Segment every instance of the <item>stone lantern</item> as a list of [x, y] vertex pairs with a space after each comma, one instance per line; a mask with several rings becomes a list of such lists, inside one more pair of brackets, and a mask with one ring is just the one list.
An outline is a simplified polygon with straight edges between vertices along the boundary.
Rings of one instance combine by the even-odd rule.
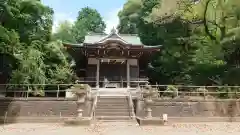
[[143, 98], [145, 105], [146, 117], [147, 119], [152, 118], [152, 108], [151, 108], [153, 104], [153, 102], [152, 98], [157, 92], [153, 90], [150, 86], [147, 85], [143, 91], [142, 92], [143, 96], [144, 100]]
[[77, 105], [77, 110], [78, 116], [77, 114], [78, 118], [82, 118], [83, 114], [83, 111], [85, 110], [81, 109], [81, 104], [84, 100], [85, 95], [87, 94], [87, 89], [86, 91], [85, 85], [81, 84], [77, 85], [76, 84], [72, 90], [75, 95], [76, 95], [77, 99], [76, 103]]

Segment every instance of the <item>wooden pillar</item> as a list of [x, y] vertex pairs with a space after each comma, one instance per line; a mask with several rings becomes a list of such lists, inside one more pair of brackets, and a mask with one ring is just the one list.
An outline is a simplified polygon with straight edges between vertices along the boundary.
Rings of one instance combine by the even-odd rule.
[[130, 88], [130, 64], [128, 59], [127, 62], [127, 88]]
[[96, 78], [96, 88], [99, 88], [99, 79], [100, 65], [100, 61], [101, 60], [97, 59], [97, 65]]

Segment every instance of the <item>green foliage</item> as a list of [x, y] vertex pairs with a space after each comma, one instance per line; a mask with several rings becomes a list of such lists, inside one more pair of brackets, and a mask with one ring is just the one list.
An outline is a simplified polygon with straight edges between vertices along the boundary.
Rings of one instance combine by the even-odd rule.
[[198, 88], [196, 92], [199, 92], [199, 95], [202, 96], [206, 96], [206, 95], [208, 91], [206, 88], [201, 87], [199, 88]]
[[79, 11], [77, 19], [74, 26], [73, 27], [73, 32], [74, 36], [76, 39], [78, 43], [82, 43], [86, 35], [90, 32], [99, 33], [103, 33], [106, 27], [106, 25], [103, 20], [101, 16], [97, 11], [97, 10], [87, 7], [86, 8], [82, 8], [81, 11]]
[[49, 79], [49, 83], [56, 84], [67, 84], [73, 82], [73, 73], [70, 66], [69, 62], [67, 60], [68, 54], [67, 56], [66, 51], [64, 54], [64, 48], [61, 42], [57, 41], [58, 42], [50, 42], [50, 43], [46, 45], [45, 58], [45, 64], [47, 68], [46, 69], [46, 75]]
[[74, 26], [69, 22], [67, 21], [65, 21], [61, 23], [58, 28], [56, 32], [56, 33], [53, 34], [53, 40], [62, 40], [63, 42], [72, 43], [76, 43], [75, 35], [74, 37], [73, 34], [72, 28]]
[[218, 98], [222, 98], [225, 99], [230, 98], [229, 93], [227, 92], [231, 92], [231, 88], [227, 87], [220, 87], [216, 90], [221, 94], [218, 94]]
[[103, 33], [106, 27], [106, 25], [101, 16], [98, 12], [97, 10], [87, 7], [85, 8], [83, 8], [79, 11], [77, 19], [73, 25], [70, 23], [66, 21], [61, 24], [57, 31], [54, 35], [54, 39], [62, 40], [64, 42], [77, 43], [81, 43], [83, 42], [85, 37], [89, 32], [98, 33]]
[[100, 33], [104, 32], [105, 28], [106, 28], [106, 24], [104, 23], [102, 18], [101, 16], [96, 9], [91, 9], [93, 8], [85, 7], [87, 8], [82, 8], [81, 11], [79, 11], [77, 19], [77, 23], [80, 22], [81, 22], [83, 26], [84, 25], [86, 30], [91, 32]]
[[[43, 60], [43, 55], [40, 51], [30, 47], [28, 48], [22, 52], [22, 54], [18, 56], [19, 62], [18, 68], [14, 71], [13, 72], [11, 78], [9, 82], [11, 84], [45, 84], [47, 81], [47, 79], [45, 75], [45, 66]], [[43, 90], [43, 86], [31, 86], [30, 89], [30, 91], [36, 92], [37, 91], [41, 91]], [[20, 86], [20, 88], [23, 88], [23, 86]], [[16, 87], [19, 88], [19, 86]]]
[[[158, 82], [158, 84], [177, 84], [200, 85], [239, 85], [240, 67], [240, 31], [240, 5], [238, 0], [202, 0], [197, 5], [188, 0], [128, 0], [118, 15], [120, 20], [118, 28], [120, 33], [131, 34], [138, 34], [145, 45], [163, 45], [162, 52], [154, 56], [148, 70], [152, 82]], [[69, 63], [69, 58], [60, 40], [64, 42], [82, 43], [86, 35], [90, 32], [103, 33], [106, 26], [100, 14], [94, 9], [87, 7], [80, 10], [76, 22], [72, 24], [66, 21], [61, 24], [56, 33], [53, 34], [53, 40], [52, 40], [53, 10], [43, 4], [38, 0], [7, 0], [0, 3], [0, 53], [1, 63], [4, 58], [9, 62], [4, 62], [5, 67], [1, 66], [0, 70], [6, 70], [11, 77], [9, 83], [23, 84], [70, 83], [73, 81], [73, 75]], [[31, 86], [29, 91], [40, 93], [44, 90], [44, 86]], [[168, 90], [176, 90], [169, 86]], [[219, 89], [219, 91], [229, 91], [225, 90]], [[11, 66], [11, 70], [6, 69]], [[227, 96], [223, 94], [219, 97]]]
[[142, 1], [140, 0], [130, 0], [124, 5], [124, 9], [121, 10], [118, 14], [120, 22], [118, 26], [118, 29], [119, 33], [124, 34], [137, 34], [137, 24], [135, 23], [139, 18], [139, 12], [142, 6]]
[[130, 24], [134, 26], [143, 43], [147, 45], [163, 45], [162, 51], [154, 56], [149, 67], [150, 78], [152, 82], [157, 82], [161, 84], [177, 84], [200, 85], [222, 85], [226, 84], [233, 85], [240, 85], [239, 79], [240, 67], [239, 55], [240, 33], [239, 35], [240, 3], [236, 0], [201, 0], [199, 4], [194, 4], [192, 1], [186, 0], [128, 0], [119, 14], [120, 24], [119, 29], [125, 33], [132, 33], [132, 29], [127, 27], [123, 27], [124, 24]]
[[[68, 58], [61, 42], [50, 42], [51, 38], [53, 19], [53, 10], [50, 8], [44, 5], [38, 0], [8, 0], [0, 3], [1, 10], [0, 19], [0, 51], [1, 61], [9, 65], [2, 68], [2, 66], [0, 69], [9, 76], [7, 83], [16, 84], [20, 85], [11, 86], [12, 89], [27, 90], [36, 95], [44, 95], [44, 85], [27, 85], [30, 84], [63, 83], [71, 83], [73, 74], [70, 68], [70, 65], [66, 58]], [[11, 70], [4, 68], [6, 67], [11, 67]], [[19, 84], [26, 84], [24, 86]]]
[[1, 54], [5, 53], [6, 54], [10, 54], [17, 53], [21, 46], [20, 47], [20, 43], [18, 33], [17, 33], [13, 30], [8, 30], [2, 26], [0, 26], [0, 52]]
[[172, 85], [168, 85], [170, 86], [167, 86], [167, 88], [164, 93], [165, 96], [171, 96], [173, 98], [177, 96], [178, 96], [178, 88]]
[[[53, 10], [50, 8], [44, 5], [38, 0], [9, 0], [0, 2], [0, 49], [1, 62], [9, 66], [1, 66], [1, 70], [10, 76], [8, 83], [15, 84], [54, 84], [71, 83], [74, 81], [73, 76], [74, 76], [70, 66], [69, 57], [62, 44], [58, 39], [62, 40], [64, 42], [77, 42], [81, 43], [88, 32], [103, 32], [106, 26], [98, 12], [94, 9], [87, 7], [79, 11], [79, 15], [74, 25], [68, 22], [63, 22], [57, 31], [53, 36], [54, 43], [51, 38], [52, 34], [53, 16]], [[45, 85], [31, 85], [27, 88], [23, 86], [16, 85], [11, 88], [18, 89], [27, 89], [31, 92], [42, 95], [45, 88]], [[12, 67], [10, 71], [7, 67]]]

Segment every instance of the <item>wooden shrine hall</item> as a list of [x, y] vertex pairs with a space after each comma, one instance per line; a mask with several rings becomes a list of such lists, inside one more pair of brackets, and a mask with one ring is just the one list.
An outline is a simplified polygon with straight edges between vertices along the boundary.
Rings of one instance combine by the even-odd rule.
[[125, 88], [136, 87], [140, 84], [148, 81], [146, 70], [150, 59], [152, 54], [156, 52], [160, 51], [160, 45], [154, 46], [143, 45], [139, 37], [135, 35], [121, 34], [117, 33], [116, 29], [112, 29], [111, 33], [107, 35], [105, 34], [89, 34], [85, 37], [85, 41], [81, 44], [63, 43], [74, 60], [73, 65], [74, 70], [77, 74], [79, 78], [80, 82], [84, 82], [88, 84], [92, 87], [101, 88]]

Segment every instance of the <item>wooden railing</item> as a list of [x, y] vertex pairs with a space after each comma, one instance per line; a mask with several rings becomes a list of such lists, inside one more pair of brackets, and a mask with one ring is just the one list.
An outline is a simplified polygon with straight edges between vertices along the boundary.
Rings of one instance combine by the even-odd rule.
[[130, 91], [128, 89], [128, 93], [129, 97], [128, 95], [129, 99], [129, 105], [131, 110], [130, 114], [132, 119], [135, 119], [134, 106], [132, 96]]
[[95, 96], [94, 102], [91, 110], [91, 112], [92, 110], [91, 117], [95, 122], [96, 118], [96, 113], [95, 115], [97, 104], [99, 93], [98, 91]]
[[235, 98], [240, 99], [240, 86], [196, 86], [178, 85], [151, 85], [145, 86], [147, 85], [141, 85], [140, 87], [141, 91], [145, 89], [146, 89], [146, 87], [150, 88], [157, 93], [157, 98], [169, 97], [173, 97], [171, 98], [182, 96], [182, 97], [186, 96], [193, 97], [200, 97], [207, 98], [205, 97], [214, 98], [221, 98], [228, 99]]
[[[240, 98], [240, 86], [196, 86], [176, 85], [148, 85], [158, 93], [158, 98], [163, 97], [185, 96], [200, 96], [205, 97], [210, 96], [218, 98]], [[0, 95], [4, 96], [10, 94], [14, 95], [17, 97], [25, 98], [29, 98], [30, 94], [34, 92], [35, 91], [42, 92], [48, 95], [45, 96], [51, 95], [51, 97], [56, 98], [66, 98], [64, 97], [60, 97], [60, 94], [64, 92], [70, 91], [71, 86], [77, 85], [75, 84], [0, 84]], [[142, 90], [145, 89], [146, 85], [141, 85], [138, 87]], [[95, 88], [91, 88], [91, 90], [95, 91], [97, 90], [92, 90]]]
[[[44, 96], [55, 98], [66, 98], [66, 95], [65, 97], [61, 97], [60, 94], [62, 93], [71, 92], [71, 87], [79, 84], [0, 84], [0, 95], [2, 95], [2, 97], [8, 96], [10, 97], [29, 98], [29, 97], [31, 94], [33, 98], [34, 97], [33, 95], [40, 97], [46, 97]], [[90, 87], [86, 87], [86, 89], [87, 95], [90, 91], [91, 93], [92, 88], [89, 86]]]
[[[86, 77], [82, 78], [78, 78], [80, 79], [77, 81], [81, 82], [85, 82], [83, 81], [90, 82], [96, 82], [96, 77]], [[130, 80], [131, 81], [140, 81], [145, 82], [149, 80], [150, 79], [145, 77], [141, 78], [135, 78], [131, 77]], [[106, 79], [109, 81], [112, 81], [115, 82], [113, 81], [117, 79], [112, 79], [115, 77], [110, 78], [100, 77], [99, 80], [100, 82], [104, 82], [105, 78]], [[122, 82], [127, 82], [127, 78], [120, 77], [117, 82], [124, 81]]]
[[[106, 85], [103, 85], [107, 83], [110, 84], [119, 84], [120, 87], [128, 87], [126, 86], [127, 84], [128, 83], [126, 78], [121, 78], [118, 80], [113, 79], [109, 79], [105, 80], [105, 79], [101, 77], [99, 80], [99, 83], [100, 87], [104, 87]], [[131, 86], [137, 87], [144, 84], [147, 84], [149, 79], [147, 78], [130, 78], [130, 81], [129, 82]], [[89, 84], [93, 87], [96, 87], [96, 78], [92, 77], [88, 77], [86, 78], [82, 78], [76, 82], [80, 83]]]

